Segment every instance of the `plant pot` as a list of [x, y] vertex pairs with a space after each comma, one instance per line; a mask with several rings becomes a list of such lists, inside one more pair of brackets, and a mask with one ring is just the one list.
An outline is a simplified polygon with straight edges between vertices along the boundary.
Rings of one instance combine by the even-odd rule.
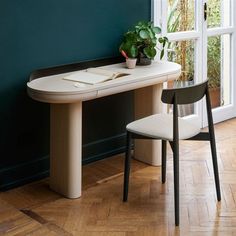
[[140, 55], [139, 55], [137, 63], [139, 65], [151, 65], [152, 61], [150, 58], [148, 58], [142, 54]]
[[126, 64], [127, 68], [132, 69], [134, 69], [136, 65], [137, 59], [138, 58], [129, 58], [127, 59], [126, 60]]
[[211, 101], [211, 106], [212, 108], [219, 107], [221, 104], [220, 88], [221, 87], [215, 87], [217, 88], [209, 88], [209, 92]]

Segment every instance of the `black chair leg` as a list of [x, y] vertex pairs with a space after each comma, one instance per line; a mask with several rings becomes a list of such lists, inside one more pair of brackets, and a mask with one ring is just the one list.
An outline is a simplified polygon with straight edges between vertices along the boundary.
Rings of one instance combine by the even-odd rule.
[[175, 214], [175, 225], [178, 226], [179, 226], [179, 145], [178, 141], [174, 141], [173, 144], [173, 150], [174, 158], [173, 156], [174, 168], [174, 196]]
[[126, 146], [125, 163], [124, 179], [124, 183], [123, 187], [124, 185], [123, 194], [123, 201], [126, 202], [128, 198], [129, 179], [130, 169], [131, 150], [131, 133], [127, 131], [126, 142]]
[[162, 183], [165, 183], [166, 181], [166, 140], [162, 140]]
[[215, 182], [217, 197], [218, 201], [222, 200], [221, 199], [220, 186], [218, 168], [217, 159], [216, 144], [215, 140], [214, 127], [212, 115], [210, 99], [209, 91], [210, 90], [206, 89], [206, 98], [207, 112], [208, 120], [209, 132], [211, 149], [213, 165], [214, 174]]
[[[212, 157], [213, 166], [214, 174], [215, 183], [217, 196], [217, 200], [220, 201], [221, 201], [221, 196], [220, 185], [219, 178], [218, 167], [217, 158], [216, 145], [215, 141], [214, 132], [211, 136], [210, 141]], [[210, 129], [209, 131], [211, 132]]]

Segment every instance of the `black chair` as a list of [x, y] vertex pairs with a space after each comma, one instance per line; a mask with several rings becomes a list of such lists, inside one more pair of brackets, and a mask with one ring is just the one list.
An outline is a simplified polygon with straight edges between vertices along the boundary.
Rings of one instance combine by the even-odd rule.
[[[175, 225], [179, 226], [179, 140], [197, 140], [210, 141], [216, 190], [218, 202], [221, 200], [220, 186], [218, 170], [216, 147], [214, 129], [209, 92], [208, 89], [208, 81], [203, 82], [203, 83], [184, 88], [164, 89], [162, 93], [162, 103], [173, 104], [173, 114], [158, 114], [146, 117], [135, 121], [127, 125], [127, 141], [125, 161], [124, 183], [123, 196], [123, 202], [127, 201], [128, 195], [129, 176], [130, 170], [131, 148], [131, 139], [162, 139], [162, 183], [165, 183], [166, 179], [166, 143], [168, 140], [173, 151], [174, 173], [174, 192], [175, 214]], [[206, 98], [206, 103], [208, 122], [208, 132], [201, 132], [199, 126], [179, 117], [178, 116], [178, 105], [186, 104], [190, 104], [200, 100], [205, 96]]]

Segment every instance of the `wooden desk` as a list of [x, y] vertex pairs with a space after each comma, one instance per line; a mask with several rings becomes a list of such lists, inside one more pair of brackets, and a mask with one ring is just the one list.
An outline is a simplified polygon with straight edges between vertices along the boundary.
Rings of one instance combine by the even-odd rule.
[[[81, 173], [82, 159], [81, 155], [82, 151], [82, 102], [84, 101], [119, 93], [126, 91], [135, 90], [135, 117], [136, 119], [162, 111], [162, 106], [160, 98], [162, 89], [162, 84], [169, 80], [173, 80], [179, 77], [181, 70], [180, 65], [170, 62], [155, 62], [148, 66], [138, 66], [134, 69], [126, 69], [124, 63], [114, 64], [100, 67], [108, 70], [128, 73], [129, 75], [121, 78], [94, 85], [88, 85], [84, 87], [76, 87], [74, 82], [61, 79], [69, 73], [62, 73], [64, 68], [56, 70], [52, 73], [48, 70], [49, 77], [46, 70], [42, 73], [43, 77], [38, 74], [34, 79], [27, 83], [28, 95], [35, 100], [51, 104], [50, 109], [50, 187], [55, 191], [69, 198], [77, 198], [81, 196]], [[152, 165], [160, 165], [160, 141], [138, 140], [135, 144], [135, 158]], [[68, 67], [65, 71], [69, 72]]]

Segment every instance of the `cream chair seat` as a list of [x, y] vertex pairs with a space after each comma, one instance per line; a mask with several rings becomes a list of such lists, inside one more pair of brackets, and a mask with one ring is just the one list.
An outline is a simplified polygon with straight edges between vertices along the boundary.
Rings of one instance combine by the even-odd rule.
[[[139, 135], [144, 135], [144, 136], [156, 139], [160, 139], [164, 140], [173, 141], [173, 115], [171, 114], [155, 114], [135, 121], [127, 125], [126, 128], [128, 131]], [[182, 140], [190, 138], [200, 133], [200, 120], [192, 122], [180, 117], [178, 118], [179, 130], [179, 139]]]

